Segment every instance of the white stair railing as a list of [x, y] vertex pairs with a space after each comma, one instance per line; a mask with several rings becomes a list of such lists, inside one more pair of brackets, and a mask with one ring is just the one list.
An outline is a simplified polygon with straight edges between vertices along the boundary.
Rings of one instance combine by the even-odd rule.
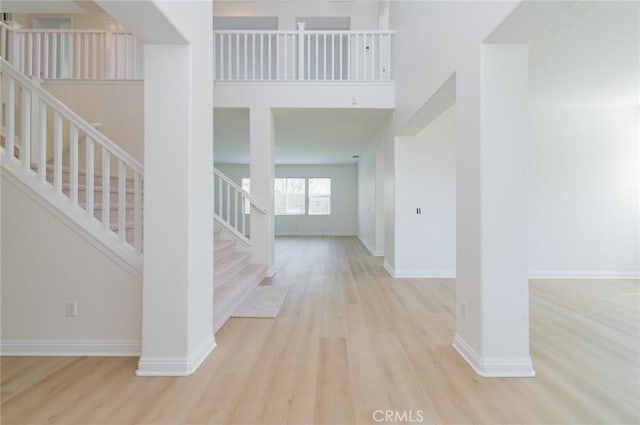
[[[29, 183], [46, 188], [43, 193], [64, 200], [74, 213], [81, 211], [96, 230], [102, 229], [109, 239], [109, 243], [124, 247], [139, 257], [142, 253], [142, 220], [143, 166], [127, 153], [32, 80], [21, 73], [5, 60], [0, 58], [0, 78], [2, 86], [3, 131], [1, 157], [3, 166], [8, 167], [29, 177]], [[20, 140], [20, 150], [15, 150], [16, 140]], [[53, 153], [53, 160], [48, 160], [48, 151]]]
[[214, 31], [214, 73], [216, 81], [389, 81], [393, 79], [391, 52], [392, 31], [305, 31], [302, 27], [297, 31], [256, 31], [236, 30]]
[[143, 78], [143, 51], [142, 46], [131, 33], [112, 29], [110, 25], [104, 30], [76, 30], [24, 29], [14, 24], [10, 26], [0, 21], [0, 56], [27, 75], [43, 79], [114, 80], [139, 80]]
[[250, 194], [217, 169], [214, 167], [214, 214], [216, 221], [232, 234], [235, 238], [247, 246], [251, 245], [250, 231], [248, 218], [253, 208], [262, 214], [266, 214], [268, 210], [255, 201]]

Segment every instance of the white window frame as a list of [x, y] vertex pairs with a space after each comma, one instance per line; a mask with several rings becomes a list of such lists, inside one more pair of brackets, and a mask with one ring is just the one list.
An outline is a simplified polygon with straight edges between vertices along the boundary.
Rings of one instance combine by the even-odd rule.
[[[311, 216], [322, 216], [331, 215], [332, 213], [331, 199], [332, 193], [332, 177], [308, 177], [307, 180], [307, 196], [308, 200], [307, 205], [307, 214]], [[311, 180], [329, 180], [329, 189], [328, 193], [324, 194], [317, 194], [313, 195], [311, 192]], [[327, 198], [329, 207], [328, 212], [312, 212], [312, 204], [313, 198]]]

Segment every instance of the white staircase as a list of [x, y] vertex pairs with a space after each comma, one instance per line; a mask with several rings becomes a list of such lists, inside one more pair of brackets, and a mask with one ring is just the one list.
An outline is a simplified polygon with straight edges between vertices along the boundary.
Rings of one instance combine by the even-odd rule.
[[218, 331], [230, 317], [235, 309], [264, 278], [266, 269], [265, 265], [250, 264], [251, 254], [238, 243], [229, 232], [216, 222], [214, 226], [214, 244], [215, 248], [214, 257], [214, 332]]
[[[2, 90], [0, 137], [0, 153], [2, 176], [40, 200], [40, 205], [45, 205], [107, 251], [114, 254], [126, 265], [141, 275], [143, 250], [143, 166], [77, 114], [59, 101], [35, 82], [0, 57], [0, 75]], [[245, 206], [258, 215], [266, 211], [235, 183], [215, 169], [216, 197], [214, 252], [214, 331], [221, 328], [236, 308], [265, 276], [265, 266], [250, 263], [249, 211], [244, 211]]]

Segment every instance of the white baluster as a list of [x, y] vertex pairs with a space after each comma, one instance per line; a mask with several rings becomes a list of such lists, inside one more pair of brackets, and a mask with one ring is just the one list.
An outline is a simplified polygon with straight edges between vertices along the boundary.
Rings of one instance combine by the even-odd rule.
[[123, 243], [126, 238], [126, 171], [124, 162], [121, 160], [119, 160], [118, 165], [118, 234], [120, 242]]
[[315, 80], [319, 80], [319, 34], [316, 33], [314, 37], [315, 37]]
[[135, 251], [139, 254], [141, 254], [142, 250], [142, 200], [141, 177], [140, 173], [134, 172], [134, 245]]
[[217, 190], [218, 196], [218, 214], [221, 218], [222, 216], [222, 180], [219, 176], [218, 179], [218, 192]]
[[20, 153], [23, 169], [28, 170], [30, 169], [31, 155], [31, 128], [32, 124], [31, 119], [31, 92], [24, 87], [22, 88], [22, 109], [21, 113], [22, 119], [22, 130], [21, 135], [22, 143]]
[[351, 80], [351, 58], [353, 51], [352, 53], [351, 44], [351, 34], [347, 34], [347, 80]]
[[15, 116], [15, 82], [10, 76], [6, 76], [6, 88], [7, 92], [5, 110], [6, 140], [6, 147], [5, 156], [11, 160], [15, 159]]
[[49, 69], [49, 52], [50, 42], [48, 33], [44, 33], [43, 44], [42, 49], [43, 47], [42, 72], [42, 78], [46, 79], [50, 78]]
[[341, 33], [339, 36], [339, 80], [343, 80], [344, 79], [343, 70], [343, 36]]
[[46, 182], [46, 160], [47, 142], [46, 138], [47, 136], [46, 132], [47, 126], [47, 105], [40, 99], [38, 99], [38, 115], [40, 123], [39, 129], [38, 160], [38, 171], [41, 182]]
[[311, 35], [307, 34], [305, 38], [306, 38], [306, 54], [307, 62], [305, 72], [306, 70], [305, 80], [311, 80]]
[[75, 78], [81, 79], [81, 55], [82, 45], [81, 36], [78, 32], [75, 35]]
[[42, 34], [35, 34], [34, 55], [34, 75], [38, 78], [42, 77], [41, 71], [42, 72]]
[[331, 35], [331, 80], [335, 80], [335, 35], [333, 32]]
[[267, 38], [268, 40], [268, 79], [272, 81], [272, 75], [273, 59], [272, 52], [273, 34], [269, 34]]
[[62, 123], [62, 116], [56, 111], [54, 111], [54, 165], [54, 179], [53, 179], [56, 192], [62, 193]]
[[103, 145], [102, 150], [102, 180], [101, 178], [102, 186], [102, 214], [101, 218], [103, 227], [105, 230], [110, 229], [110, 193], [111, 189], [110, 166], [110, 153]]
[[78, 203], [78, 129], [74, 124], [70, 124], [70, 148], [69, 152], [70, 158], [70, 193], [69, 195], [71, 204], [75, 207]]
[[58, 68], [60, 59], [58, 53], [58, 35], [54, 32], [51, 36], [51, 63], [50, 72], [51, 78], [55, 79], [58, 78]]
[[297, 80], [304, 80], [304, 68], [305, 64], [304, 60], [305, 52], [304, 36], [305, 26], [305, 22], [298, 22], [297, 27], [298, 25], [298, 32], [297, 36], [298, 40], [298, 71]]
[[235, 80], [240, 80], [240, 34], [236, 32], [235, 37], [235, 48], [236, 66]]
[[288, 79], [287, 75], [288, 61], [288, 48], [287, 43], [288, 35], [284, 33], [283, 38], [283, 42], [284, 60], [284, 64], [283, 69], [284, 67], [283, 76], [282, 80], [286, 80]]
[[244, 48], [244, 80], [248, 80], [248, 66], [249, 68], [248, 60], [248, 34], [244, 34], [243, 36]]
[[86, 195], [86, 199], [85, 206], [86, 212], [89, 217], [94, 217], [94, 142], [92, 138], [85, 134], [86, 165], [85, 175]]
[[227, 60], [228, 68], [228, 75], [227, 79], [230, 80], [233, 78], [232, 75], [232, 38], [231, 34], [228, 34], [228, 47], [227, 45], [228, 49], [227, 55], [228, 54]]
[[226, 214], [225, 221], [229, 222], [230, 220], [230, 194], [231, 186], [227, 183], [225, 183], [226, 187]]
[[323, 74], [322, 78], [323, 80], [327, 80], [328, 79], [327, 74], [327, 61], [328, 63], [327, 54], [327, 35], [325, 32], [323, 35]]
[[265, 80], [266, 76], [264, 70], [264, 47], [263, 34], [260, 34], [260, 71], [259, 76], [260, 74], [260, 80]]
[[238, 229], [238, 191], [234, 190], [234, 205], [233, 212], [234, 210], [233, 219], [233, 225], [236, 230]]
[[255, 33], [252, 33], [252, 80], [256, 79], [256, 51], [256, 44]]
[[96, 33], [91, 33], [91, 73], [92, 79], [97, 79], [97, 40]]
[[85, 33], [83, 34], [84, 54], [84, 79], [89, 79], [89, 34]]
[[35, 76], [34, 72], [33, 49], [33, 35], [30, 31], [27, 35], [26, 47], [27, 63], [27, 67], [26, 72], [28, 76]]

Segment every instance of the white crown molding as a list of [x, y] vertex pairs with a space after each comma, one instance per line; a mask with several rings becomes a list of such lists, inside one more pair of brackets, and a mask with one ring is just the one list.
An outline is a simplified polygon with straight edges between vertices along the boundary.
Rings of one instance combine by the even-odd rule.
[[528, 377], [534, 377], [535, 373], [530, 357], [483, 358], [468, 344], [457, 334], [454, 337], [453, 347], [478, 375], [489, 378]]

